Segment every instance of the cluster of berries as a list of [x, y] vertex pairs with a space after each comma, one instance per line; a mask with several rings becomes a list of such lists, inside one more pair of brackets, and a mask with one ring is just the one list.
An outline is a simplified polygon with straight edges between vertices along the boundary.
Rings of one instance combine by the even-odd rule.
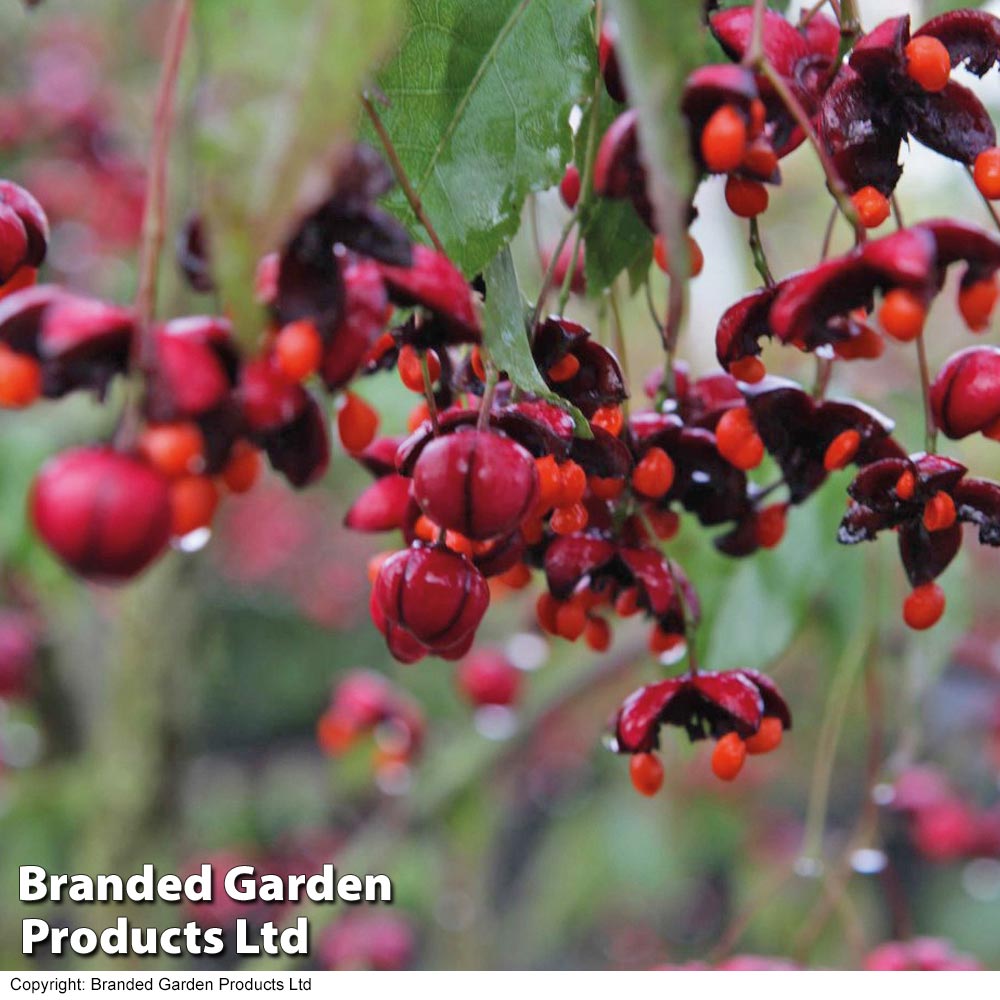
[[[984, 195], [993, 197], [991, 161], [1000, 156], [990, 118], [972, 93], [949, 78], [959, 63], [981, 76], [1000, 59], [1000, 20], [967, 10], [937, 17], [911, 36], [907, 16], [884, 22], [841, 55], [841, 28], [814, 8], [796, 25], [757, 5], [714, 12], [708, 25], [732, 63], [702, 67], [690, 76], [680, 97], [698, 175], [727, 174], [727, 201], [737, 215], [754, 218], [765, 209], [783, 157], [808, 139], [818, 147], [839, 205], [855, 224], [855, 249], [781, 281], [771, 279], [724, 313], [715, 340], [722, 372], [694, 379], [673, 357], [647, 381], [653, 409], [629, 414], [622, 361], [568, 317], [535, 315], [525, 326], [526, 341], [548, 393], [526, 393], [489, 354], [479, 307], [492, 292], [481, 277], [469, 283], [443, 252], [417, 244], [378, 203], [394, 179], [377, 154], [360, 145], [343, 158], [328, 192], [301, 218], [280, 250], [260, 261], [255, 291], [269, 318], [259, 354], [243, 359], [225, 318], [192, 316], [149, 325], [131, 310], [32, 283], [48, 239], [45, 215], [26, 191], [8, 183], [0, 189], [0, 402], [13, 407], [87, 387], [103, 394], [114, 377], [128, 374], [140, 382], [112, 444], [73, 449], [43, 468], [32, 491], [31, 514], [39, 534], [68, 565], [89, 578], [126, 580], [151, 563], [173, 541], [189, 549], [206, 537], [222, 489], [244, 492], [257, 480], [262, 455], [297, 488], [317, 480], [330, 459], [327, 421], [312, 384], [335, 394], [339, 442], [375, 479], [348, 511], [346, 525], [363, 532], [401, 531], [406, 547], [377, 557], [372, 566], [371, 616], [395, 659], [410, 664], [430, 654], [457, 661], [467, 656], [496, 587], [524, 588], [540, 569], [547, 583], [536, 607], [544, 631], [604, 651], [612, 641], [611, 615], [646, 617], [651, 651], [668, 663], [683, 653], [699, 617], [699, 598], [680, 566], [660, 548], [678, 532], [681, 510], [714, 529], [717, 549], [736, 558], [781, 543], [788, 509], [807, 500], [835, 470], [858, 466], [839, 540], [854, 544], [892, 527], [912, 585], [903, 616], [913, 628], [929, 628], [943, 613], [944, 596], [934, 581], [958, 552], [962, 522], [974, 523], [984, 544], [1000, 545], [1000, 489], [942, 454], [907, 454], [894, 439], [892, 421], [856, 400], [834, 400], [768, 374], [760, 357], [765, 337], [815, 354], [825, 363], [878, 356], [886, 345], [867, 319], [879, 295], [878, 327], [894, 341], [920, 340], [927, 311], [951, 264], [962, 263], [958, 307], [972, 331], [986, 327], [997, 296], [1000, 239], [968, 223], [933, 219], [870, 241], [866, 233], [888, 217], [900, 143], [907, 134], [971, 168]], [[643, 793], [656, 789], [663, 773], [654, 755], [660, 723], [682, 725], [690, 737], [717, 740], [712, 769], [725, 780], [736, 776], [746, 755], [777, 747], [791, 717], [775, 686], [756, 672], [699, 673], [692, 655], [689, 675], [645, 687], [620, 708], [615, 745], [633, 756], [632, 778]], [[947, 436], [997, 435], [1000, 424], [1000, 350], [974, 347], [951, 358], [927, 392], [935, 423]], [[589, 197], [626, 198], [655, 234], [636, 110], [625, 108], [599, 142]], [[379, 414], [349, 387], [358, 377], [394, 368], [405, 387], [419, 395], [405, 439], [379, 435]], [[343, 714], [336, 698], [322, 729], [334, 749], [387, 717]], [[610, 20], [601, 29], [599, 62], [610, 99], [627, 102]], [[750, 477], [768, 457], [781, 474], [766, 486]], [[578, 169], [561, 186], [568, 205], [582, 196]], [[193, 249], [204, 243], [196, 227], [187, 233]], [[655, 258], [670, 272], [661, 241]]]

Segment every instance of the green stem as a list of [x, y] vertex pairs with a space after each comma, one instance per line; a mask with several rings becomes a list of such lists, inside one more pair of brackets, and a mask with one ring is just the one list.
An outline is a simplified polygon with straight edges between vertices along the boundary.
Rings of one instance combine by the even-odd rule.
[[767, 259], [766, 252], [763, 246], [759, 227], [758, 220], [755, 216], [749, 222], [749, 244], [753, 257], [754, 265], [766, 286], [770, 287], [774, 285], [775, 281]]

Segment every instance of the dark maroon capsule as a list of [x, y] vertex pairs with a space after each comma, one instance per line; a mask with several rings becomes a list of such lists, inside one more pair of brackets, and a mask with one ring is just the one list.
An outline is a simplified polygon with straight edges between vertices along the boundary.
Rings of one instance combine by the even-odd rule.
[[10, 181], [0, 180], [0, 283], [7, 282], [21, 266], [37, 268], [45, 258], [49, 234], [48, 222], [44, 211], [34, 197], [22, 187]]
[[931, 401], [935, 422], [945, 435], [955, 440], [977, 432], [983, 432], [992, 437], [1000, 433], [1000, 349], [989, 346], [968, 347], [951, 356], [931, 384]]
[[460, 693], [474, 706], [509, 706], [516, 702], [521, 688], [522, 674], [500, 650], [483, 648], [475, 650], [459, 666], [456, 679]]
[[531, 509], [537, 497], [538, 473], [530, 453], [510, 438], [491, 432], [462, 430], [433, 440], [421, 453], [413, 473], [414, 496], [426, 515], [438, 525], [476, 540], [484, 540], [511, 533]]
[[382, 564], [373, 589], [373, 617], [387, 638], [391, 651], [396, 655], [397, 641], [402, 642], [408, 654], [419, 653], [419, 647], [446, 657], [465, 654], [489, 604], [489, 590], [484, 578], [466, 558], [442, 547], [421, 548], [415, 547], [394, 554]]
[[171, 514], [168, 482], [148, 464], [105, 446], [74, 448], [48, 461], [34, 481], [29, 503], [31, 519], [38, 534], [65, 564], [90, 580], [123, 581], [142, 571], [165, 550], [170, 536]]

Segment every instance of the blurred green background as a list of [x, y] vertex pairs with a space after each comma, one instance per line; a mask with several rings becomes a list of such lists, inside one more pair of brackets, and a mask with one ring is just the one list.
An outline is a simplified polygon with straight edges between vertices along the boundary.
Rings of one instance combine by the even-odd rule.
[[[950, 610], [935, 631], [915, 637], [901, 626], [904, 581], [892, 541], [845, 550], [834, 541], [849, 475], [836, 475], [808, 505], [792, 512], [784, 544], [747, 562], [727, 561], [688, 518], [672, 550], [701, 592], [706, 613], [697, 642], [706, 667], [765, 669], [781, 682], [796, 721], [780, 752], [754, 761], [731, 788], [712, 779], [705, 750], [665, 732], [666, 789], [650, 801], [632, 792], [625, 761], [601, 747], [606, 721], [626, 693], [664, 671], [645, 651], [642, 625], [622, 621], [606, 656], [537, 633], [533, 590], [496, 600], [479, 635], [531, 670], [509, 734], [472, 712], [455, 691], [452, 665], [431, 659], [408, 669], [391, 661], [367, 617], [366, 559], [393, 541], [349, 534], [340, 519], [367, 477], [340, 451], [325, 482], [297, 496], [274, 477], [247, 497], [226, 499], [210, 546], [194, 554], [173, 553], [136, 583], [116, 591], [71, 580], [31, 536], [23, 515], [27, 486], [43, 459], [63, 447], [109, 434], [117, 408], [76, 397], [1, 418], [0, 436], [0, 572], [7, 604], [32, 607], [44, 631], [30, 696], [0, 705], [0, 967], [94, 965], [86, 959], [22, 957], [19, 922], [28, 915], [103, 928], [122, 911], [141, 926], [179, 922], [173, 907], [20, 907], [16, 866], [37, 863], [57, 872], [131, 872], [147, 861], [172, 872], [215, 857], [286, 863], [332, 859], [342, 871], [385, 871], [393, 877], [406, 964], [423, 968], [640, 968], [747, 952], [788, 956], [812, 967], [856, 968], [877, 942], [920, 933], [946, 937], [990, 967], [1000, 967], [1000, 862], [993, 858], [928, 861], [886, 801], [888, 786], [915, 763], [940, 764], [971, 803], [996, 804], [992, 706], [1000, 702], [998, 554], [969, 547], [944, 578]], [[163, 316], [224, 309], [247, 347], [258, 340], [263, 318], [251, 295], [255, 260], [275, 247], [337, 146], [353, 134], [358, 86], [402, 31], [398, 0], [198, 0], [171, 167], [171, 227], [198, 211], [209, 220], [221, 280], [218, 301], [186, 291], [167, 254], [160, 305]], [[45, 278], [126, 302], [134, 295], [136, 229], [160, 45], [170, 5], [152, 0], [46, 0], [30, 14], [11, 2], [0, 8], [0, 174], [31, 187], [53, 215], [53, 247]], [[403, 782], [376, 782], [370, 742], [333, 761], [319, 751], [314, 728], [338, 679], [355, 666], [378, 669], [419, 700], [427, 719], [426, 747]], [[723, 308], [756, 284], [743, 223], [726, 213], [719, 179], [702, 185], [694, 230], [707, 262], [695, 283], [681, 353], [697, 373], [714, 370], [714, 325]], [[818, 258], [830, 202], [807, 147], [790, 157], [761, 226], [772, 267], [780, 276]], [[922, 429], [914, 352], [891, 344], [880, 361], [837, 366], [832, 394], [851, 394], [896, 417], [902, 442], [917, 451]], [[946, 213], [990, 224], [962, 168], [913, 147], [898, 193], [907, 221]], [[536, 198], [513, 248], [523, 287], [533, 293], [541, 277], [528, 216], [536, 212], [542, 246], [553, 244], [565, 216], [552, 192]], [[634, 399], [659, 353], [643, 293], [623, 303]], [[956, 313], [953, 288], [938, 298], [927, 330], [932, 369], [970, 339]], [[381, 407], [384, 432], [402, 434], [413, 397], [388, 373], [366, 380], [358, 390]], [[998, 444], [977, 437], [952, 451], [981, 476], [1000, 476]], [[809, 382], [813, 359], [770, 347], [767, 367]], [[865, 25], [906, 10], [920, 22], [919, 3], [862, 3]], [[342, 921], [342, 906], [311, 909], [315, 968], [324, 926]], [[569, 314], [596, 328], [606, 323], [599, 302], [572, 299]], [[197, 965], [197, 959], [101, 960], [120, 969]], [[975, 88], [997, 110], [996, 77]], [[664, 278], [653, 272], [652, 298], [663, 304]], [[838, 227], [834, 247], [846, 248], [850, 234]]]

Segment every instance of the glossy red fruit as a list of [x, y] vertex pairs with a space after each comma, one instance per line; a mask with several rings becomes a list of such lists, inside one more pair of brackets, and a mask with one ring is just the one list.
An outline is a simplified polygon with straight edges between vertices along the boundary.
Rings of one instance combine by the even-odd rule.
[[19, 409], [29, 406], [38, 399], [42, 391], [42, 373], [41, 364], [31, 356], [13, 351], [5, 345], [0, 344], [0, 407], [8, 409]]
[[747, 745], [736, 732], [730, 732], [721, 737], [716, 743], [711, 760], [711, 766], [714, 774], [720, 779], [726, 781], [733, 781], [741, 770], [747, 755]]
[[703, 160], [710, 173], [727, 173], [739, 167], [746, 151], [747, 133], [746, 122], [733, 106], [723, 105], [711, 115], [703, 128], [700, 139], [700, 148]]
[[462, 695], [474, 706], [509, 706], [516, 702], [521, 688], [522, 672], [516, 668], [501, 651], [490, 649], [479, 649], [470, 654], [459, 666], [456, 677], [458, 688]]
[[990, 433], [1000, 420], [1000, 348], [989, 346], [975, 346], [961, 350], [950, 357], [931, 383], [930, 398], [935, 423], [948, 438], [959, 439], [977, 432]]
[[274, 354], [277, 365], [285, 376], [294, 381], [306, 379], [318, 370], [323, 354], [323, 342], [314, 324], [307, 320], [298, 320], [288, 324], [281, 329], [274, 341]]
[[903, 608], [903, 617], [906, 624], [911, 628], [917, 630], [925, 630], [936, 624], [943, 614], [946, 602], [943, 590], [936, 584], [931, 581], [915, 588], [906, 598]]
[[172, 482], [170, 489], [171, 509], [171, 535], [176, 538], [182, 538], [194, 531], [210, 526], [219, 500], [218, 488], [208, 476], [190, 475], [181, 477]]
[[879, 321], [885, 333], [902, 342], [909, 342], [919, 337], [923, 330], [927, 312], [926, 306], [919, 296], [905, 289], [896, 288], [888, 292], [883, 301], [878, 314]]
[[648, 797], [654, 796], [662, 786], [664, 778], [664, 769], [660, 760], [654, 753], [638, 753], [631, 756], [629, 764], [630, 777], [634, 788], [641, 794]]
[[179, 422], [168, 424], [152, 424], [146, 427], [139, 440], [139, 449], [147, 460], [169, 479], [200, 472], [204, 463], [205, 443], [202, 433], [197, 424], [190, 422]]
[[763, 441], [757, 433], [748, 407], [736, 407], [727, 411], [716, 426], [716, 443], [719, 454], [739, 470], [751, 470], [762, 462], [765, 452]]
[[935, 93], [942, 91], [948, 84], [951, 71], [951, 62], [948, 50], [940, 40], [931, 36], [919, 36], [912, 39], [905, 47], [906, 67], [907, 75], [928, 92]]
[[773, 751], [781, 744], [783, 737], [783, 724], [779, 718], [772, 716], [768, 716], [763, 719], [757, 732], [745, 741], [747, 752], [752, 755], [764, 754]]
[[891, 206], [888, 198], [872, 186], [868, 185], [855, 192], [852, 199], [860, 221], [865, 228], [876, 228], [889, 218]]
[[0, 283], [6, 282], [23, 267], [37, 268], [43, 261], [46, 253], [49, 233], [48, 222], [43, 210], [35, 198], [25, 189], [10, 181], [0, 180]]
[[828, 471], [833, 471], [845, 468], [854, 458], [861, 446], [861, 437], [858, 431], [849, 428], [837, 435], [828, 446], [824, 455], [824, 468]]
[[648, 498], [657, 499], [667, 493], [673, 484], [675, 475], [674, 463], [666, 452], [657, 447], [652, 447], [646, 453], [633, 470], [631, 479], [633, 487], [638, 493]]
[[995, 276], [975, 281], [961, 287], [958, 296], [958, 306], [965, 323], [972, 332], [981, 332], [987, 329], [1000, 292], [1000, 287]]
[[1000, 199], [1000, 147], [991, 147], [979, 153], [974, 163], [973, 174], [975, 184], [982, 195], [986, 198], [992, 200]]
[[465, 655], [489, 603], [489, 588], [484, 578], [467, 558], [441, 547], [416, 547], [393, 554], [381, 565], [373, 590], [373, 605], [382, 622], [382, 629], [394, 654], [393, 628], [402, 633], [400, 637], [411, 652], [416, 652], [413, 642], [443, 656]]
[[575, 164], [569, 164], [560, 183], [560, 194], [566, 206], [570, 209], [574, 209], [580, 196], [581, 180], [579, 170]]
[[728, 206], [733, 213], [742, 218], [753, 218], [763, 213], [768, 208], [769, 198], [767, 188], [760, 182], [741, 178], [734, 175], [728, 178], [725, 189], [725, 198]]
[[64, 563], [81, 575], [94, 580], [116, 581], [131, 578], [150, 564], [168, 546], [171, 524], [171, 506], [167, 479], [146, 463], [103, 446], [75, 448], [51, 459], [35, 478], [29, 502], [31, 519], [38, 534]]
[[420, 454], [413, 472], [413, 495], [423, 511], [437, 524], [479, 541], [507, 534], [514, 530], [533, 507], [538, 496], [539, 482], [537, 469], [530, 453], [511, 439], [492, 432], [471, 430], [457, 432], [435, 439]]

